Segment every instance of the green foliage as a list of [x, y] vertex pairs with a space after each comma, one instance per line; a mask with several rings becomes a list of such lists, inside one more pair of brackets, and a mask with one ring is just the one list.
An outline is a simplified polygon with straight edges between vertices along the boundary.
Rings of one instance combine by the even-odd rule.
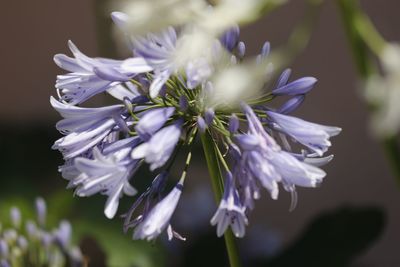
[[383, 213], [380, 209], [375, 207], [357, 208], [344, 207], [336, 211], [321, 215], [314, 220], [306, 229], [299, 238], [279, 255], [270, 261], [260, 260], [250, 266], [267, 266], [272, 267], [299, 266], [318, 267], [322, 266], [326, 267], [349, 266], [352, 262], [359, 254], [367, 249], [381, 235], [385, 222], [385, 217]]

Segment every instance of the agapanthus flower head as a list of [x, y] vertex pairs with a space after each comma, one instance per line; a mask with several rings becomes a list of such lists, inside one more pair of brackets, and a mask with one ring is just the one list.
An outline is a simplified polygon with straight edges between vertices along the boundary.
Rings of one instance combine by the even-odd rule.
[[[266, 41], [255, 58], [245, 58], [245, 44], [239, 40], [239, 27], [232, 22], [243, 19], [241, 10], [236, 10], [235, 17], [228, 26], [222, 23], [222, 32], [210, 34], [198, 24], [177, 29], [173, 23], [156, 32], [133, 36], [126, 32], [134, 56], [124, 61], [115, 62], [110, 60], [90, 59], [78, 54], [67, 61], [86, 68], [84, 74], [102, 83], [102, 89], [95, 84], [89, 85], [80, 77], [73, 81], [74, 87], [67, 83], [66, 91], [58, 81], [59, 99], [51, 98], [51, 105], [64, 117], [56, 126], [64, 136], [52, 147], [61, 151], [66, 161], [59, 169], [65, 179], [69, 180], [68, 188], [76, 188], [76, 195], [86, 197], [99, 193], [107, 196], [104, 212], [109, 219], [117, 215], [120, 198], [126, 195], [132, 197], [138, 193], [133, 204], [124, 216], [124, 232], [133, 229], [133, 239], [153, 240], [166, 230], [170, 238], [185, 239], [172, 228], [171, 220], [181, 198], [188, 169], [192, 155], [190, 151], [195, 138], [199, 135], [209, 139], [219, 165], [224, 167], [225, 181], [218, 181], [225, 186], [223, 196], [211, 223], [217, 226], [217, 235], [222, 236], [229, 226], [237, 237], [244, 237], [249, 214], [265, 188], [273, 200], [278, 198], [280, 185], [292, 195], [292, 209], [297, 204], [296, 187], [316, 187], [321, 184], [326, 174], [320, 167], [332, 160], [332, 155], [324, 156], [331, 145], [330, 138], [338, 134], [341, 128], [321, 125], [305, 121], [290, 115], [305, 101], [305, 95], [311, 91], [317, 80], [311, 76], [290, 80], [291, 70], [287, 69], [277, 76], [269, 55], [272, 46]], [[107, 92], [120, 103], [103, 107], [91, 108], [79, 106], [87, 97], [74, 98], [85, 91], [85, 96], [93, 96], [92, 87], [98, 92]], [[180, 179], [166, 192], [166, 182], [177, 155], [182, 147], [187, 151], [187, 160]], [[140, 166], [147, 166], [156, 176], [144, 192], [138, 192], [132, 187], [140, 177], [134, 175]], [[120, 28], [126, 28], [130, 17], [126, 14], [114, 13], [113, 18]], [[209, 11], [209, 16], [214, 16], [214, 12], [222, 12], [228, 2], [237, 2], [226, 0]], [[207, 36], [199, 51], [191, 42], [200, 36]], [[275, 98], [285, 99], [283, 106], [273, 107]], [[63, 67], [72, 72], [63, 76], [76, 76], [78, 68]], [[260, 2], [252, 0], [240, 5], [256, 5]], [[73, 87], [72, 98], [65, 98], [64, 94], [69, 94]]]
[[[79, 267], [84, 266], [84, 258], [79, 248], [71, 243], [72, 227], [68, 221], [62, 221], [59, 227], [52, 229], [48, 229], [45, 222], [46, 214], [46, 204], [43, 198], [37, 198], [35, 202], [36, 213], [37, 220], [26, 220], [22, 215], [20, 211], [17, 207], [10, 208], [10, 220], [6, 220], [1, 217], [0, 224], [11, 227], [0, 228], [0, 266], [28, 266], [66, 266]], [[40, 257], [32, 257], [32, 255], [40, 255]]]

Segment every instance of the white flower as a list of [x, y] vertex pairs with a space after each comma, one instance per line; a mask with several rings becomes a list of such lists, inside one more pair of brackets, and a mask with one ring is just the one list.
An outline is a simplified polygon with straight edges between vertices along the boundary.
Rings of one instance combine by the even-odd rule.
[[118, 26], [125, 28], [129, 33], [135, 36], [146, 34], [150, 32], [159, 32], [169, 26], [178, 26], [187, 23], [193, 19], [199, 11], [203, 10], [206, 6], [205, 1], [201, 0], [133, 0], [129, 1], [122, 1], [123, 4], [118, 9], [125, 13], [113, 12], [114, 20], [115, 22], [117, 18]]
[[375, 134], [382, 137], [396, 134], [400, 128], [400, 49], [400, 45], [396, 44], [389, 44], [384, 48], [380, 58], [384, 75], [376, 75], [367, 80], [366, 93], [366, 99], [372, 104], [375, 109], [372, 118], [372, 128]]

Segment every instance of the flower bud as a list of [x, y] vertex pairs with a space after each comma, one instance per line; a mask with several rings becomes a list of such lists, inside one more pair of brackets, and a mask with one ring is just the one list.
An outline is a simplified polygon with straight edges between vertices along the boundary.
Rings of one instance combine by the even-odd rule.
[[10, 216], [12, 224], [15, 228], [19, 228], [21, 223], [21, 214], [20, 210], [16, 207], [12, 207], [10, 211]]
[[197, 119], [197, 125], [201, 133], [204, 133], [206, 131], [207, 127], [207, 125], [204, 119], [200, 116], [198, 116]]
[[310, 91], [313, 87], [317, 81], [318, 80], [312, 77], [303, 77], [305, 78], [301, 78], [283, 86], [272, 91], [273, 95], [295, 95], [304, 94]]
[[239, 128], [239, 122], [238, 117], [234, 114], [232, 114], [229, 121], [229, 132], [232, 133], [236, 133]]
[[290, 113], [298, 108], [303, 102], [305, 98], [305, 96], [303, 95], [299, 95], [292, 98], [286, 102], [279, 108], [277, 112], [282, 114], [286, 114]]
[[238, 48], [237, 46], [238, 52], [238, 54], [239, 58], [243, 58], [245, 54], [246, 50], [246, 48], [244, 42], [242, 42], [242, 41], [238, 43]]
[[213, 109], [210, 108], [206, 110], [205, 115], [205, 122], [207, 125], [211, 125], [214, 119], [215, 115], [215, 113]]
[[35, 203], [36, 211], [39, 224], [39, 225], [44, 226], [46, 221], [46, 217], [47, 209], [46, 204], [43, 198], [39, 197], [37, 197]]
[[0, 239], [0, 256], [3, 258], [7, 258], [9, 254], [9, 249], [8, 245], [6, 241], [2, 239]]
[[54, 236], [56, 240], [61, 247], [65, 249], [69, 246], [71, 238], [71, 234], [72, 230], [71, 224], [67, 221], [65, 220], [61, 222], [58, 229], [54, 232]]
[[180, 110], [182, 111], [186, 111], [188, 108], [189, 104], [186, 96], [182, 95], [183, 96], [180, 96], [179, 102]]

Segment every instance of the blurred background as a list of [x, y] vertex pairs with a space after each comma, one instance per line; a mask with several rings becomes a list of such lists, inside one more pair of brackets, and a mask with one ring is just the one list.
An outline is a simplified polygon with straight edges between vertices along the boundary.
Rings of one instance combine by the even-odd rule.
[[[210, 256], [216, 259], [210, 266], [224, 266], [226, 262], [223, 247], [223, 239], [217, 239], [209, 221], [215, 209], [207, 171], [200, 148], [189, 171], [189, 179], [175, 217], [175, 227], [189, 240], [185, 243], [174, 241], [169, 244], [161, 240], [153, 244], [132, 241], [130, 234], [122, 234], [122, 219], [116, 218], [111, 221], [103, 216], [104, 197], [100, 196], [85, 199], [73, 197], [73, 191], [65, 189], [67, 183], [56, 170], [62, 162], [60, 154], [50, 148], [53, 142], [60, 137], [54, 126], [59, 117], [49, 104], [49, 97], [56, 94], [54, 87], [56, 75], [62, 73], [53, 62], [53, 54], [68, 53], [67, 40], [72, 39], [82, 51], [90, 56], [124, 57], [124, 52], [118, 52], [108, 29], [110, 21], [101, 7], [105, 5], [103, 0], [77, 1], [43, 0], [39, 1], [3, 1], [1, 5], [0, 28], [1, 33], [0, 68], [2, 95], [0, 99], [0, 221], [8, 217], [8, 207], [13, 204], [21, 206], [25, 215], [29, 215], [33, 199], [40, 194], [48, 201], [51, 222], [65, 217], [72, 222], [76, 241], [91, 260], [90, 266], [205, 266]], [[344, 132], [333, 140], [332, 152], [336, 158], [325, 168], [328, 174], [321, 188], [313, 190], [299, 189], [299, 206], [293, 212], [289, 212], [290, 196], [283, 191], [278, 201], [271, 200], [266, 194], [256, 203], [257, 207], [251, 216], [247, 236], [239, 242], [242, 255], [248, 266], [327, 266], [384, 267], [400, 266], [399, 244], [400, 240], [400, 190], [384, 158], [383, 150], [370, 134], [368, 113], [359, 90], [355, 69], [335, 1], [325, 1], [308, 47], [293, 62], [294, 77], [315, 76], [320, 81], [297, 114], [310, 121], [342, 127]], [[284, 44], [294, 26], [304, 19], [304, 1], [296, 0], [278, 9], [256, 23], [242, 29], [241, 38], [246, 44], [251, 55], [257, 53], [266, 39], [275, 47]], [[390, 40], [400, 40], [399, 0], [361, 0], [362, 6], [385, 37]], [[125, 211], [134, 200], [125, 197], [120, 211]], [[149, 180], [143, 173], [143, 188]]]

